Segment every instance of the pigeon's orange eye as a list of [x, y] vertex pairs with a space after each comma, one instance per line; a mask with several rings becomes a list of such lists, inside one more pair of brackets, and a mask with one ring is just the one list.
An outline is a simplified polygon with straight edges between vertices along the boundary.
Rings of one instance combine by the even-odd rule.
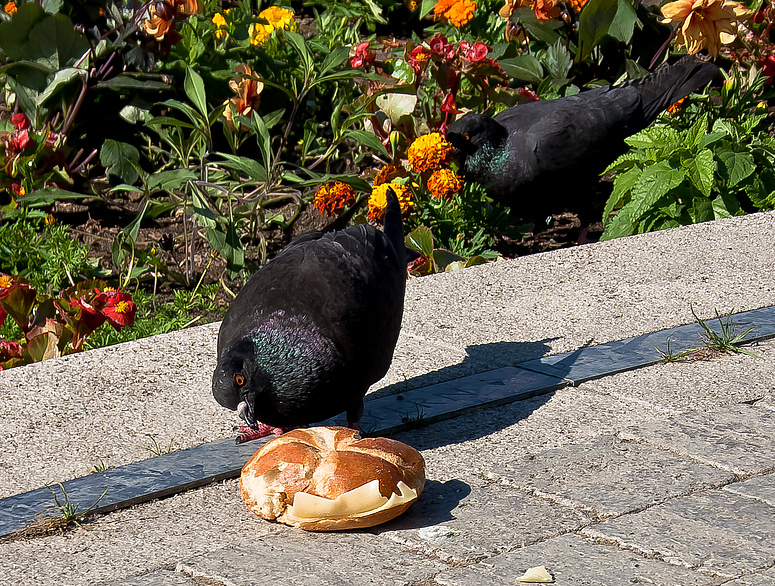
[[234, 381], [236, 385], [242, 387], [245, 383], [245, 378], [240, 374], [235, 374], [234, 377]]

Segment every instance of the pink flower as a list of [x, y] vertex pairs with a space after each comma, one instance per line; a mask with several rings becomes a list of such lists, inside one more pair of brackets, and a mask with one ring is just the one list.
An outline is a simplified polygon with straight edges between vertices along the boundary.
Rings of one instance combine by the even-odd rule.
[[10, 120], [17, 130], [23, 130], [29, 128], [30, 124], [29, 120], [23, 112], [18, 113], [13, 115]]
[[459, 47], [462, 54], [462, 58], [470, 62], [475, 63], [485, 60], [487, 55], [490, 51], [490, 47], [480, 41], [477, 41], [471, 44], [464, 40], [460, 42]]
[[374, 62], [376, 55], [370, 48], [370, 43], [367, 41], [356, 46], [355, 52], [353, 56], [350, 60], [351, 66], [354, 68], [363, 67], [368, 71], [370, 64]]

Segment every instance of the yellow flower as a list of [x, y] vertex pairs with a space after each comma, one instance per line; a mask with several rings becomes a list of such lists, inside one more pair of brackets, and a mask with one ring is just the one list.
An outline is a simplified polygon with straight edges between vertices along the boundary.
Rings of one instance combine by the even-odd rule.
[[54, 216], [52, 214], [48, 214], [45, 218], [45, 223], [50, 226], [54, 224], [55, 224], [56, 220]]
[[16, 2], [11, 1], [7, 2], [4, 6], [4, 10], [7, 14], [12, 15], [16, 13], [17, 11], [17, 7], [15, 3]]
[[443, 199], [450, 199], [462, 189], [463, 185], [463, 181], [451, 169], [443, 168], [435, 171], [428, 180], [427, 185], [428, 189], [436, 198]]
[[332, 181], [320, 186], [316, 192], [314, 200], [314, 204], [322, 215], [332, 216], [336, 213], [343, 210], [347, 206], [355, 202], [355, 190], [350, 186], [338, 181]]
[[373, 188], [368, 203], [368, 219], [376, 223], [383, 223], [387, 204], [386, 193], [388, 188], [392, 188], [398, 198], [402, 213], [405, 216], [413, 209], [414, 205], [413, 194], [410, 188], [404, 185], [393, 183], [384, 183]]
[[676, 47], [685, 47], [688, 53], [692, 54], [706, 48], [712, 57], [717, 57], [722, 44], [730, 44], [735, 40], [737, 31], [737, 19], [749, 16], [751, 12], [740, 3], [732, 0], [676, 0], [661, 7], [661, 12], [665, 18], [660, 21], [665, 24], [675, 23], [680, 25], [676, 39]]
[[8, 275], [3, 274], [1, 275], [0, 276], [0, 288], [2, 289], [6, 289], [11, 287], [14, 283], [13, 278]]
[[421, 173], [438, 169], [448, 158], [453, 150], [453, 146], [440, 133], [436, 132], [418, 137], [408, 149], [408, 160], [414, 172]]
[[226, 101], [226, 107], [224, 111], [224, 115], [230, 127], [235, 128], [233, 121], [234, 111], [250, 119], [252, 113], [260, 104], [260, 95], [264, 87], [264, 83], [256, 79], [250, 79], [258, 76], [248, 65], [243, 63], [234, 68], [237, 76], [230, 81], [229, 85], [232, 90], [237, 96]]
[[[227, 36], [227, 23], [222, 13], [217, 13], [213, 16], [212, 21], [218, 28], [215, 33], [216, 39], [221, 40]], [[228, 15], [229, 9], [227, 9], [223, 12]]]
[[434, 8], [434, 18], [437, 20], [448, 21], [455, 27], [459, 28], [465, 25], [473, 18], [473, 14], [477, 7], [475, 2], [471, 0], [439, 0]]
[[282, 29], [294, 31], [298, 30], [298, 25], [294, 18], [294, 13], [289, 9], [273, 6], [259, 13], [259, 18], [266, 20], [269, 24], [254, 23], [250, 25], [249, 29], [250, 43], [254, 45], [260, 45], [266, 42], [269, 37], [274, 30]]

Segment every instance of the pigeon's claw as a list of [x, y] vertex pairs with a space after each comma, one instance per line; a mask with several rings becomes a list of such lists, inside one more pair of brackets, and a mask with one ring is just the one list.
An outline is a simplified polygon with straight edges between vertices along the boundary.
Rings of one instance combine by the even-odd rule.
[[258, 423], [256, 427], [250, 426], [240, 426], [237, 430], [238, 434], [235, 443], [239, 445], [246, 442], [271, 435], [279, 436], [293, 428], [274, 427], [263, 423]]

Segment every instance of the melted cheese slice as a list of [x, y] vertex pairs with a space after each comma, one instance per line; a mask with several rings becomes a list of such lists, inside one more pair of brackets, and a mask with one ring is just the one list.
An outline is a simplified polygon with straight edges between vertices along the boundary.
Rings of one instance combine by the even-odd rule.
[[303, 519], [333, 519], [368, 515], [409, 502], [417, 498], [417, 492], [401, 481], [396, 485], [401, 494], [391, 494], [390, 498], [384, 497], [379, 491], [379, 480], [375, 479], [359, 487], [342, 494], [335, 499], [330, 499], [302, 492], [296, 493], [293, 503], [293, 516]]
[[523, 576], [516, 579], [520, 582], [527, 583], [549, 583], [553, 582], [553, 578], [546, 570], [545, 566], [538, 566], [527, 569]]

